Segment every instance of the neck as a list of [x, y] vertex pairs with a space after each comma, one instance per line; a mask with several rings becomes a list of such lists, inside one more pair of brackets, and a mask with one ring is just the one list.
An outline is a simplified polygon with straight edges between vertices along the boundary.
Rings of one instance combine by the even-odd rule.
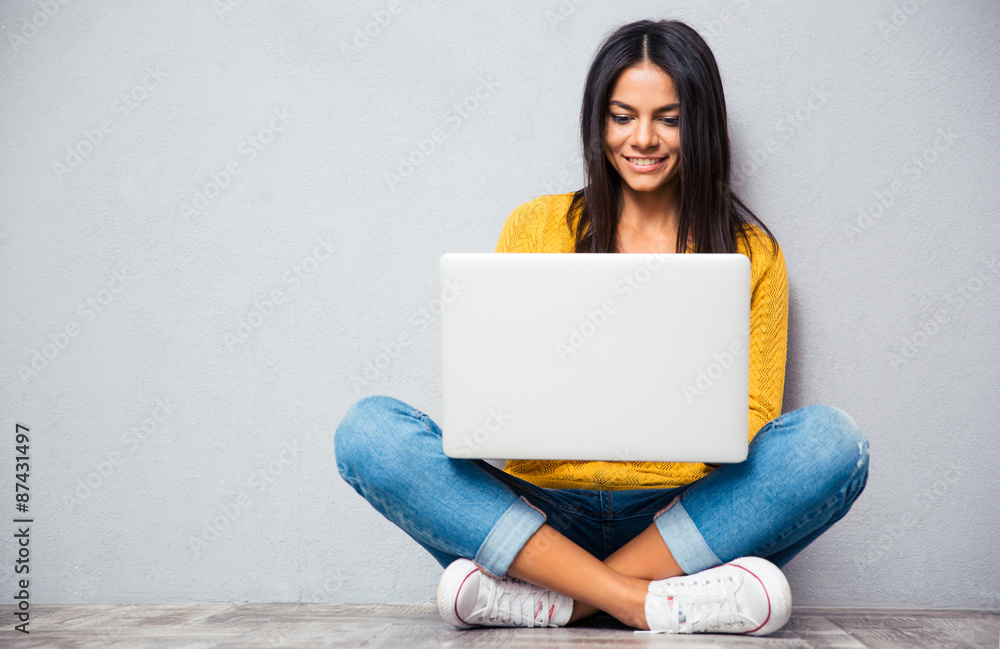
[[679, 222], [679, 216], [676, 209], [676, 190], [674, 182], [652, 191], [637, 192], [627, 185], [623, 186], [623, 204], [619, 224], [640, 232], [663, 231], [677, 232]]

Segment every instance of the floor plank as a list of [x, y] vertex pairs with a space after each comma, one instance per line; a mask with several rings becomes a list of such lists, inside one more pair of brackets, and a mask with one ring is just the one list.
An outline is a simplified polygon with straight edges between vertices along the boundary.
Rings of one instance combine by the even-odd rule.
[[685, 636], [638, 634], [606, 615], [594, 616], [577, 625], [556, 629], [454, 629], [442, 622], [430, 604], [246, 603], [196, 603], [188, 604], [104, 604], [33, 606], [29, 636], [12, 630], [14, 607], [1, 605], [0, 647], [81, 649], [269, 649], [302, 647], [331, 649], [400, 647], [429, 648], [448, 647], [532, 649], [581, 649], [593, 647], [682, 647], [686, 649], [721, 649], [747, 647], [762, 649], [987, 649], [1000, 648], [1000, 611], [841, 609], [796, 607], [787, 626], [767, 638], [701, 634]]

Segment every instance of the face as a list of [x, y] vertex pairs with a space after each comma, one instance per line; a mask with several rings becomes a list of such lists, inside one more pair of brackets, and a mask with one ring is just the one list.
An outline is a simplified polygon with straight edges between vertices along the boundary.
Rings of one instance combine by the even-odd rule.
[[637, 192], [659, 191], [669, 193], [675, 190], [680, 160], [679, 101], [672, 79], [663, 70], [651, 63], [642, 63], [628, 68], [621, 72], [612, 89], [605, 119], [605, 155], [623, 179], [627, 187]]

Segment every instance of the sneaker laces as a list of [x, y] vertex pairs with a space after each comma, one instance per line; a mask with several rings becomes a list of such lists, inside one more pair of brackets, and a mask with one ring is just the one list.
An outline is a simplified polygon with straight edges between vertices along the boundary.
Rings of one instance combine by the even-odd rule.
[[664, 580], [650, 584], [650, 592], [664, 601], [668, 605], [670, 627], [666, 629], [636, 630], [636, 633], [686, 633], [712, 631], [727, 627], [750, 625], [750, 629], [757, 627], [759, 623], [740, 610], [735, 596], [742, 584], [742, 574], [731, 570], [728, 574], [715, 576], [710, 579], [688, 579]]
[[[513, 623], [523, 627], [548, 626], [549, 617], [548, 613], [554, 605], [557, 594], [514, 578], [500, 580], [494, 579], [485, 580], [488, 593], [485, 609], [477, 616], [480, 620], [487, 619], [492, 622]], [[539, 605], [533, 605], [537, 599]], [[533, 608], [532, 614], [527, 613]]]

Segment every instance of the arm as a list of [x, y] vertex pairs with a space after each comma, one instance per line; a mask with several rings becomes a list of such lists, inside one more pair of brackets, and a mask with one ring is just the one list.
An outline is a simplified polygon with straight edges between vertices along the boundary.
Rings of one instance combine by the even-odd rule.
[[750, 360], [749, 389], [749, 441], [768, 422], [781, 414], [786, 359], [788, 314], [788, 287], [785, 263], [782, 250], [778, 248], [776, 254], [771, 254], [767, 240], [753, 245], [754, 266], [760, 265], [760, 270], [754, 269], [751, 299]]

